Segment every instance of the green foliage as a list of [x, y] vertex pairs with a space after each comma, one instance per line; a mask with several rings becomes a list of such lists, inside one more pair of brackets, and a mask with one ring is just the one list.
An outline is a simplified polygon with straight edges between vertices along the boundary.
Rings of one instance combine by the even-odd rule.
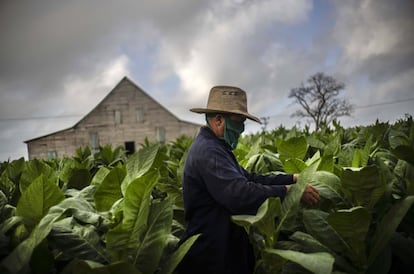
[[[255, 215], [239, 215], [231, 217], [235, 223], [244, 227], [253, 245], [257, 263], [255, 273], [367, 273], [410, 272], [413, 265], [409, 255], [414, 244], [414, 136], [413, 118], [407, 117], [393, 124], [377, 122], [372, 126], [349, 128], [343, 128], [334, 120], [332, 129], [326, 126], [315, 132], [305, 129], [279, 127], [271, 131], [241, 137], [234, 153], [243, 167], [256, 173], [299, 173], [299, 181], [292, 186], [284, 199], [272, 198], [266, 200]], [[0, 163], [0, 273], [172, 273], [199, 235], [193, 236], [176, 249], [176, 245], [185, 228], [181, 180], [186, 154], [194, 138], [182, 136], [172, 143], [161, 145], [146, 140], [139, 151], [127, 157], [123, 149], [105, 146], [93, 155], [88, 147], [79, 149], [74, 157], [51, 160], [17, 160]], [[319, 189], [321, 200], [317, 206], [310, 207], [301, 204], [301, 197], [308, 183]]]
[[38, 223], [47, 213], [52, 206], [57, 204], [64, 199], [64, 195], [56, 185], [42, 175], [40, 175], [28, 186], [22, 194], [17, 205], [16, 212], [16, 216], [21, 216], [29, 221], [29, 220], [34, 223]]
[[306, 154], [308, 149], [309, 144], [308, 146], [305, 136], [300, 136], [302, 137], [293, 137], [286, 140], [281, 139], [277, 139], [276, 143], [281, 161], [284, 162], [288, 159], [296, 159], [303, 160]]
[[96, 190], [94, 197], [95, 204], [98, 211], [108, 211], [112, 206], [115, 202], [123, 197], [121, 190], [121, 185], [126, 174], [126, 170], [123, 166], [119, 165], [108, 172], [99, 184]]
[[29, 237], [23, 241], [6, 257], [1, 261], [0, 271], [3, 267], [5, 271], [10, 271], [11, 273], [15, 273], [26, 267], [30, 260], [33, 252], [36, 247], [45, 239], [51, 230], [55, 221], [62, 215], [58, 213], [48, 214], [44, 217], [40, 221], [33, 230]]
[[324, 252], [316, 253], [304, 253], [291, 250], [266, 249], [268, 260], [272, 260], [273, 256], [275, 261], [281, 258], [291, 261], [298, 264], [304, 268], [314, 273], [323, 274], [327, 274], [332, 273], [332, 271], [334, 260], [333, 256], [328, 253]]
[[[248, 137], [249, 141], [261, 139], [263, 143], [272, 143], [269, 139], [276, 140], [276, 150], [267, 148], [282, 164], [282, 172], [300, 173], [299, 182], [292, 187], [281, 205], [281, 210], [276, 207], [270, 215], [265, 214], [263, 210], [271, 208], [271, 199], [265, 202], [255, 216], [233, 216], [234, 221], [245, 227], [254, 246], [257, 262], [256, 273], [297, 273], [320, 272], [305, 263], [300, 254], [317, 254], [321, 252], [330, 256], [328, 261], [334, 258], [333, 265], [327, 265], [327, 271], [350, 273], [387, 273], [391, 269], [409, 271], [407, 259], [403, 265], [398, 261], [393, 260], [397, 255], [404, 260], [404, 256], [396, 249], [393, 239], [398, 239], [400, 249], [404, 239], [410, 244], [414, 238], [414, 220], [411, 216], [414, 190], [414, 166], [411, 159], [414, 140], [412, 118], [408, 118], [393, 125], [378, 122], [373, 126], [345, 129], [334, 123], [335, 131], [325, 128], [312, 133], [306, 130], [302, 133], [295, 129], [289, 132], [284, 129], [272, 136], [272, 132]], [[321, 200], [317, 207], [309, 208], [301, 205], [300, 197], [307, 182], [320, 190]], [[250, 152], [235, 154], [248, 170], [253, 170], [254, 166], [247, 166], [251, 156], [259, 152], [263, 148], [254, 143]], [[273, 234], [269, 228], [263, 229], [265, 215], [276, 220], [273, 225], [271, 221], [268, 226], [274, 225]], [[262, 160], [261, 165], [269, 167], [272, 165]]]
[[[124, 271], [131, 273], [173, 273], [175, 268], [197, 238], [192, 236], [176, 250], [177, 237], [172, 234], [174, 210], [173, 204], [176, 194], [157, 190], [160, 179], [172, 169], [164, 153], [167, 151], [176, 157], [182, 157], [190, 143], [184, 141], [173, 147], [148, 145], [126, 160], [121, 159], [118, 149], [112, 152], [104, 148], [99, 157], [91, 155], [87, 149], [78, 151], [78, 156], [54, 161], [33, 160], [25, 162], [18, 161], [2, 165], [0, 201], [0, 245], [2, 249], [0, 260], [0, 273], [48, 272], [83, 273], [120, 273]], [[15, 208], [9, 204], [17, 191], [20, 197]], [[177, 174], [168, 180], [176, 185], [172, 180], [178, 178]]]

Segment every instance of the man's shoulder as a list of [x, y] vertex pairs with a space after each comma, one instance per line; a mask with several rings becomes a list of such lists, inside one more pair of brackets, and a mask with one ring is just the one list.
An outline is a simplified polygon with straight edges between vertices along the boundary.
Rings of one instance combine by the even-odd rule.
[[226, 149], [224, 145], [217, 137], [203, 134], [199, 134], [195, 139], [191, 146], [188, 154], [197, 157], [204, 158], [208, 156], [211, 157], [215, 154], [220, 153], [225, 153]]
[[208, 151], [215, 148], [219, 147], [220, 144], [215, 140], [209, 136], [201, 135], [199, 135], [195, 140], [192, 145], [190, 151], [192, 150], [201, 151]]

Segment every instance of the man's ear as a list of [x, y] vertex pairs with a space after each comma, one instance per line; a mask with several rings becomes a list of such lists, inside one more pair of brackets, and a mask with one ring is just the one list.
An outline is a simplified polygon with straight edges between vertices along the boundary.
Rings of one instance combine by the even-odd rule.
[[215, 123], [217, 127], [220, 127], [224, 122], [224, 117], [221, 115], [216, 115], [215, 119]]

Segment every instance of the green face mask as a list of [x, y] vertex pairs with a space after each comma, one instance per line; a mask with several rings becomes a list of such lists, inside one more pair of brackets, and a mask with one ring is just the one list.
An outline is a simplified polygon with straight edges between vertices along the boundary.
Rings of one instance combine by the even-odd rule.
[[244, 124], [243, 122], [239, 122], [233, 121], [226, 117], [225, 120], [225, 127], [224, 136], [223, 138], [228, 145], [230, 145], [233, 151], [237, 146], [239, 137], [244, 130]]

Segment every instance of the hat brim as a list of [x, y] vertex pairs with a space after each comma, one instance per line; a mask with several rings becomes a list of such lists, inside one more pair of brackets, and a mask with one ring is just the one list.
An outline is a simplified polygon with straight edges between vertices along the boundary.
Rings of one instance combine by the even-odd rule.
[[201, 114], [204, 113], [222, 113], [235, 114], [239, 114], [244, 116], [247, 118], [260, 124], [262, 124], [261, 120], [257, 117], [248, 113], [240, 111], [234, 110], [236, 111], [225, 111], [216, 109], [200, 108], [191, 108], [190, 111]]

